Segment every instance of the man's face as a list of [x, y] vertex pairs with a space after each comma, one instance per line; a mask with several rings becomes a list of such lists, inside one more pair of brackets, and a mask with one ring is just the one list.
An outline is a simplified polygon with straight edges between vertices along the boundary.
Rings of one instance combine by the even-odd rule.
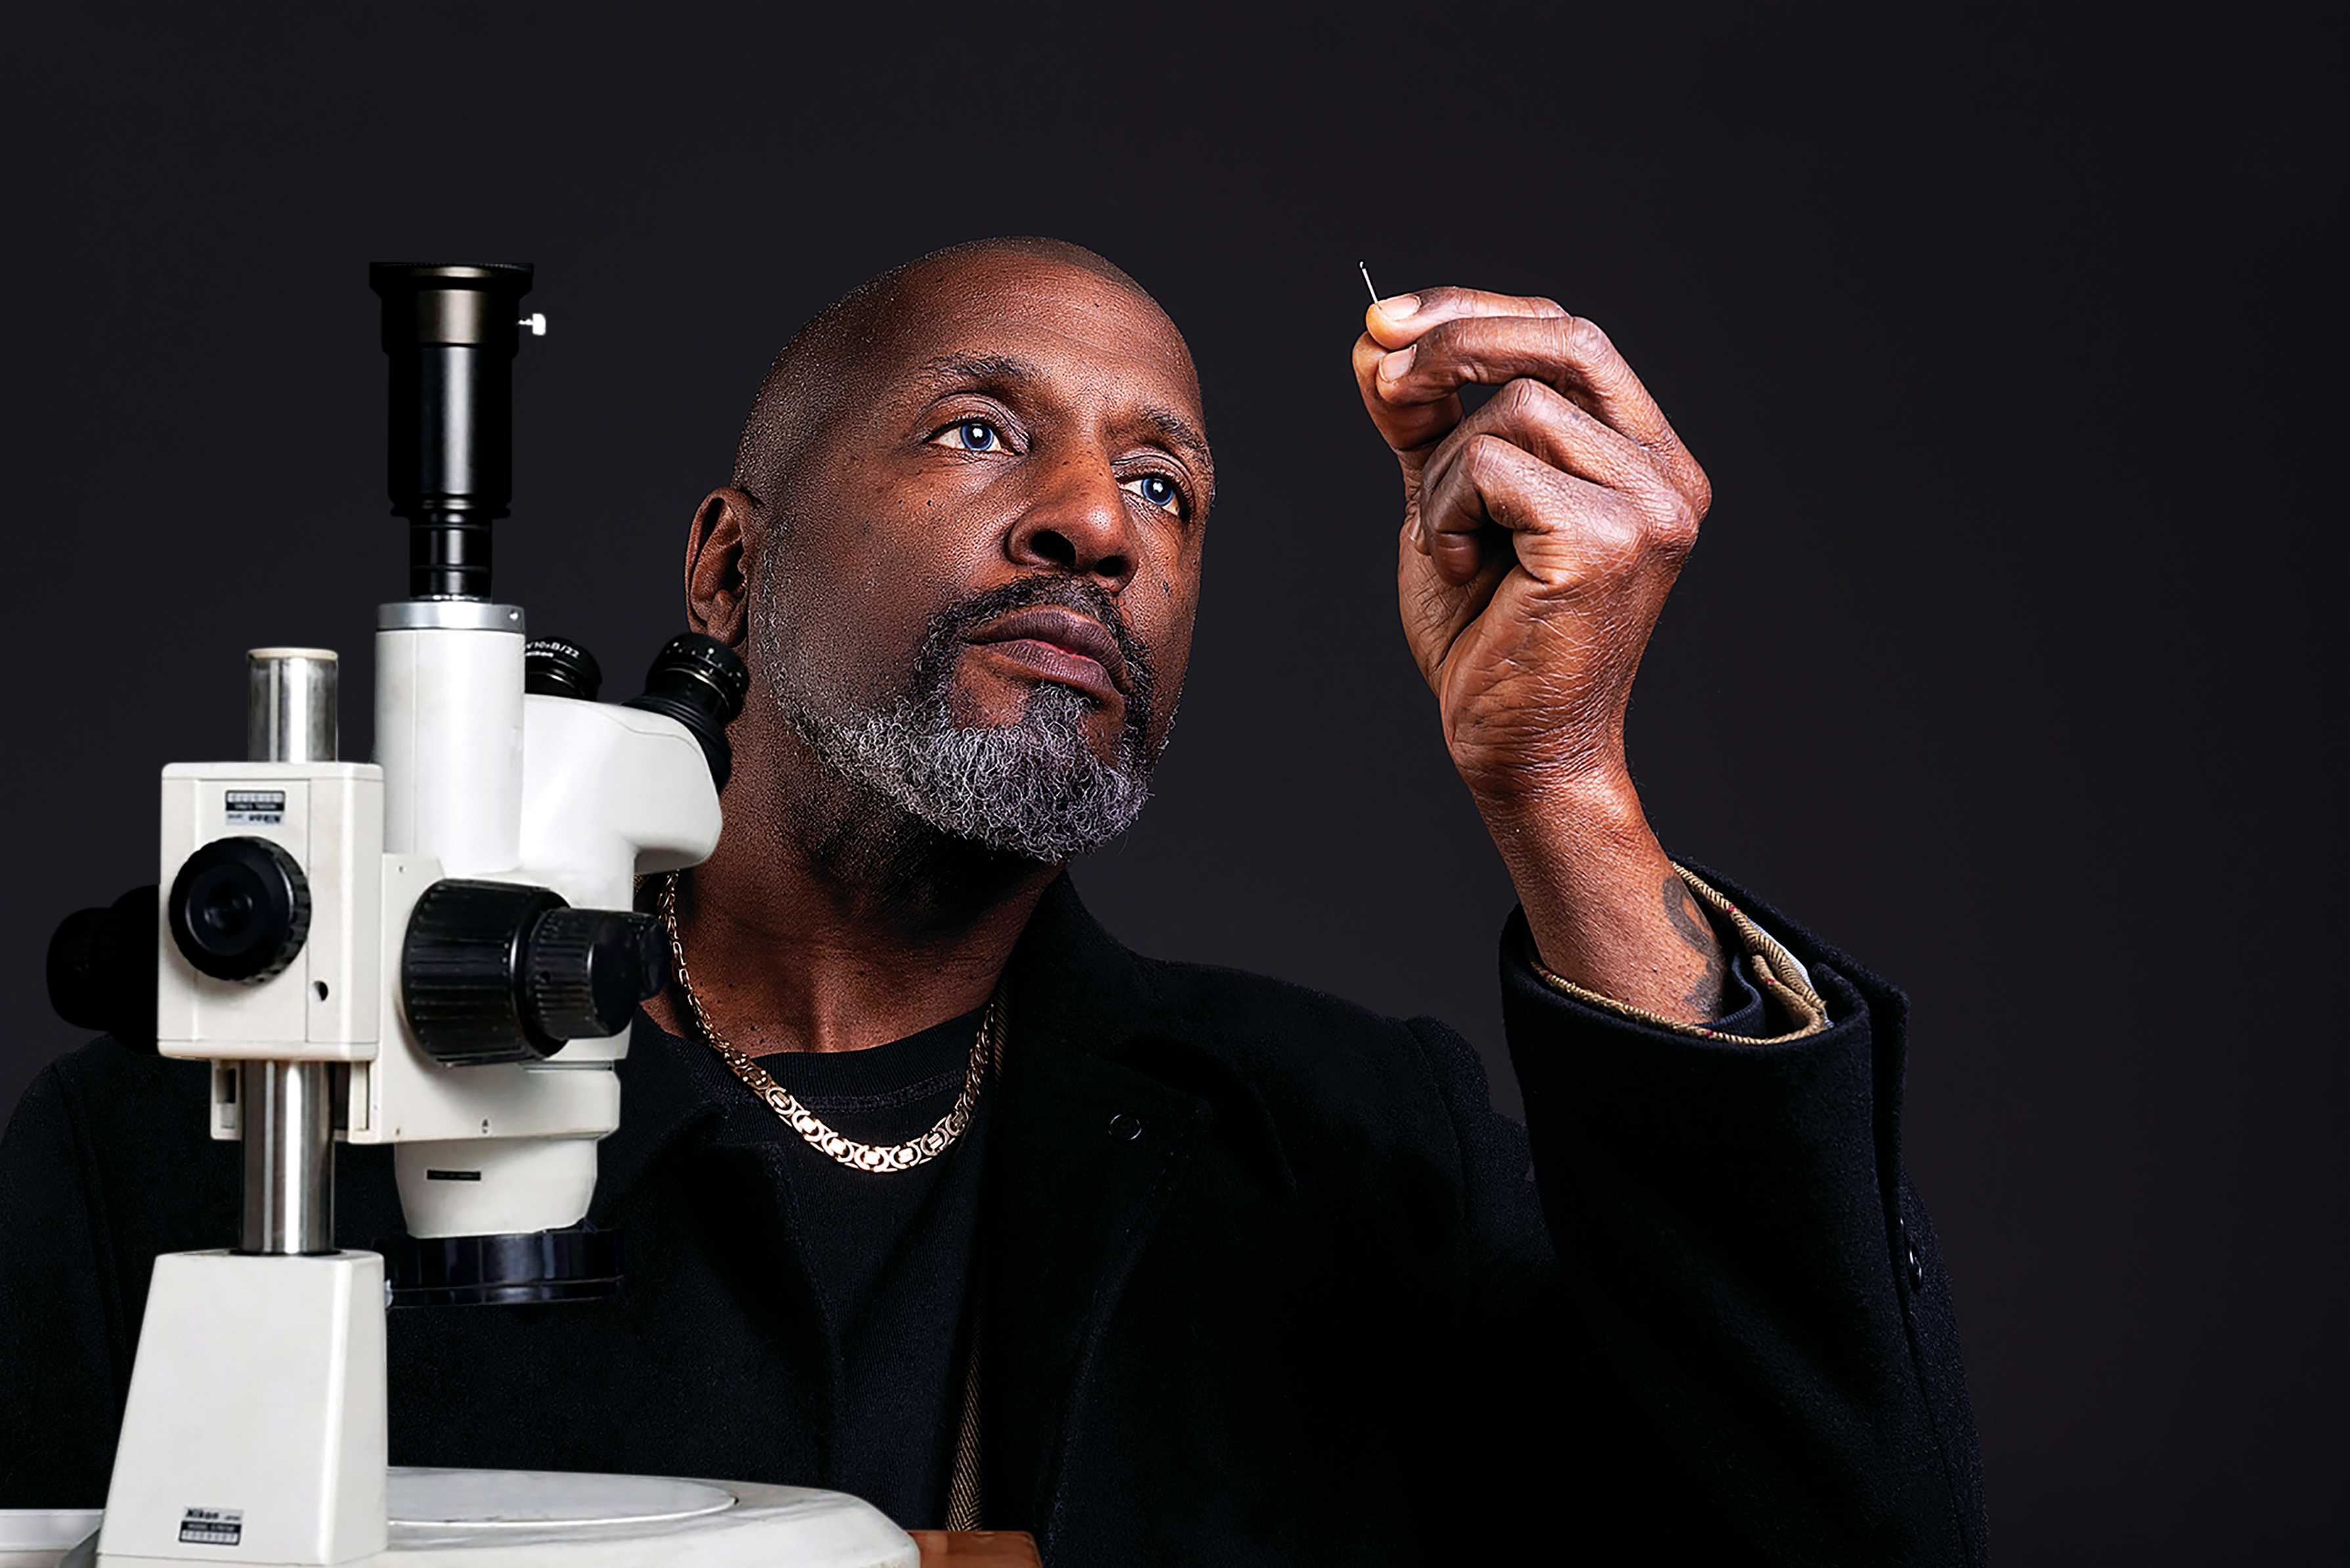
[[837, 415], [811, 441], [780, 495], [764, 498], [775, 517], [754, 569], [751, 648], [782, 714], [830, 766], [873, 786], [943, 831], [1048, 861], [1095, 847], [1131, 821], [1168, 735], [1189, 656], [1211, 475], [1195, 372], [1180, 336], [1153, 304], [1117, 283], [1059, 261], [991, 252], [918, 272], [886, 311]]

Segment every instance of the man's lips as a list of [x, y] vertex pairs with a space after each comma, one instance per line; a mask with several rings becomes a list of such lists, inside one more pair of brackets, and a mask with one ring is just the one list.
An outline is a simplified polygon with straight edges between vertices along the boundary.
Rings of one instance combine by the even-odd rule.
[[1074, 610], [1048, 606], [1037, 606], [1008, 613], [967, 634], [968, 641], [989, 647], [1045, 676], [1086, 690], [1105, 701], [1126, 691], [1128, 682], [1124, 660], [1117, 641], [1100, 623]]

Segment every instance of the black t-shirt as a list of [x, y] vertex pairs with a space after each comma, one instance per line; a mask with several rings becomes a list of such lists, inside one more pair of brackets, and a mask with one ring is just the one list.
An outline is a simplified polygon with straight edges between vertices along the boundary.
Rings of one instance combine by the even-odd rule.
[[[821, 1343], [829, 1374], [830, 1430], [816, 1436], [824, 1473], [810, 1481], [863, 1497], [894, 1519], [929, 1524], [944, 1521], [960, 1417], [986, 1127], [994, 1085], [992, 1074], [963, 1134], [926, 1165], [873, 1173], [842, 1165], [806, 1142], [697, 1038], [676, 1042], [721, 1111], [720, 1139], [756, 1146], [780, 1187], [792, 1240], [819, 1312], [806, 1330]], [[756, 1058], [760, 1066], [837, 1132], [863, 1143], [895, 1144], [915, 1138], [949, 1113], [962, 1087], [983, 1008], [881, 1046], [836, 1054], [777, 1053]]]

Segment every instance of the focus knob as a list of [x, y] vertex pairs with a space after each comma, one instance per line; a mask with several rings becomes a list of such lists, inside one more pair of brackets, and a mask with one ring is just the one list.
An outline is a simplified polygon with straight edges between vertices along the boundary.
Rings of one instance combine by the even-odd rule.
[[446, 1065], [536, 1061], [560, 1049], [565, 1041], [536, 1028], [522, 1003], [520, 978], [525, 940], [542, 916], [567, 906], [550, 889], [525, 885], [452, 878], [436, 882], [420, 898], [411, 917], [401, 952], [402, 997], [411, 1028], [423, 1050]]
[[47, 981], [53, 1010], [67, 1022], [82, 1028], [101, 1031], [135, 1049], [153, 1050], [157, 1004], [156, 921], [159, 890], [153, 884], [129, 891], [108, 908], [81, 909], [68, 917], [53, 935], [47, 954]]
[[271, 840], [251, 836], [212, 840], [189, 857], [175, 877], [167, 900], [167, 923], [179, 950], [199, 972], [222, 980], [258, 983], [282, 972], [303, 948], [311, 919], [311, 898], [306, 877], [290, 853]]
[[525, 946], [523, 981], [525, 1012], [545, 1033], [566, 1040], [609, 1036], [626, 1029], [638, 1004], [667, 987], [670, 958], [660, 921], [650, 915], [563, 908], [542, 915]]
[[410, 920], [401, 955], [402, 998], [416, 1040], [435, 1059], [450, 1066], [536, 1061], [552, 1054], [571, 1040], [615, 1035], [627, 1027], [636, 1004], [667, 985], [668, 963], [660, 924], [653, 917], [630, 912], [573, 909], [550, 889], [516, 884], [452, 878], [437, 882], [420, 898]]

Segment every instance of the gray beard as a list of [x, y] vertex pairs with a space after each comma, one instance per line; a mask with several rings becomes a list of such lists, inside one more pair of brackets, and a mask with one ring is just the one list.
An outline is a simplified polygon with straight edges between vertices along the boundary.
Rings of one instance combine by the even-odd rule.
[[813, 715], [785, 713], [828, 767], [901, 807], [909, 815], [951, 837], [1041, 862], [1058, 862], [1105, 846], [1132, 825], [1149, 796], [1148, 770], [1122, 757], [1116, 766], [1095, 756], [1083, 727], [1094, 702], [1084, 692], [1055, 682], [1039, 682], [1027, 700], [1017, 722], [1001, 727], [959, 728], [941, 700], [900, 700], [888, 710], [834, 725], [807, 722]]
[[[1146, 755], [1141, 737], [1150, 701], [1147, 677], [1135, 676], [1117, 759], [1105, 763], [1086, 736], [1086, 720], [1097, 704], [1091, 695], [1058, 682], [1040, 681], [1031, 690], [1017, 721], [1008, 725], [967, 727], [955, 722], [948, 692], [969, 616], [935, 621], [917, 659], [910, 690], [882, 710], [838, 712], [839, 703], [806, 690], [781, 641], [771, 606], [764, 606], [763, 663], [773, 673], [767, 686], [780, 713], [829, 771], [949, 839], [1034, 861], [1055, 864], [1103, 846], [1132, 826], [1149, 797], [1154, 756]], [[823, 836], [899, 839], [895, 825], [871, 822], [862, 833], [844, 822]]]

